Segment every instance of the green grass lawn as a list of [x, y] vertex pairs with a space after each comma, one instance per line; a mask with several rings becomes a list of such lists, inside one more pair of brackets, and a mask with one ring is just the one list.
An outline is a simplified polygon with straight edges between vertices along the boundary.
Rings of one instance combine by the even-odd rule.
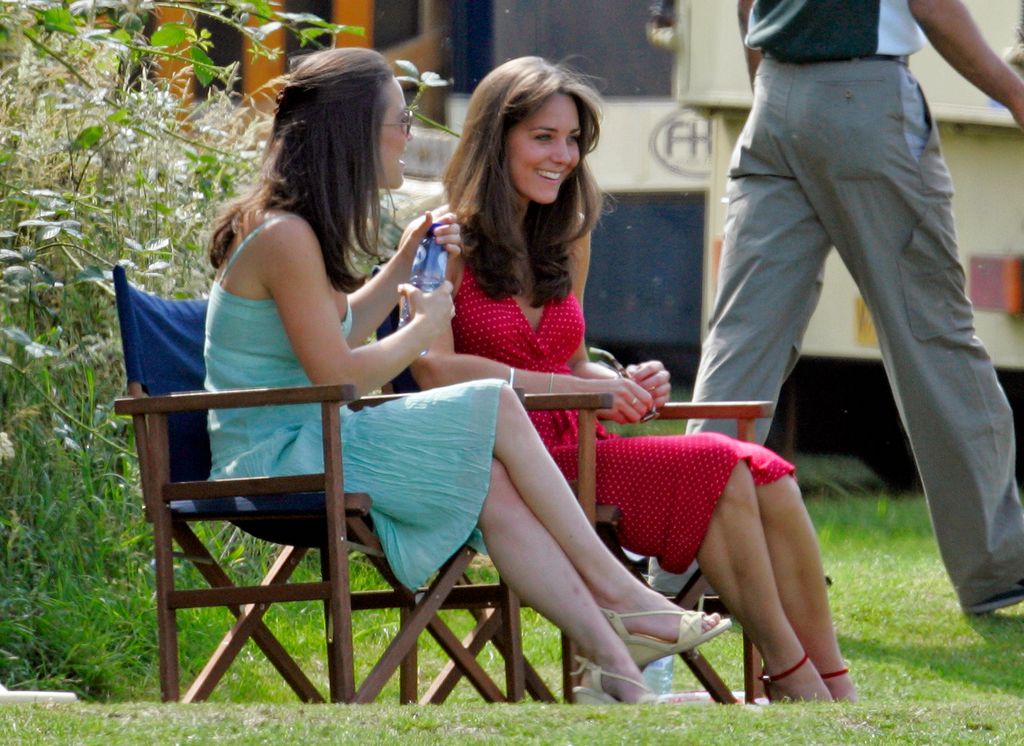
[[[599, 708], [533, 704], [483, 705], [469, 688], [461, 685], [449, 703], [439, 707], [398, 707], [392, 690], [378, 704], [361, 706], [300, 706], [253, 650], [249, 650], [211, 704], [155, 705], [155, 690], [145, 693], [146, 702], [100, 704], [9, 706], [0, 708], [0, 743], [265, 743], [275, 741], [341, 743], [487, 743], [504, 740], [533, 743], [1024, 743], [1024, 606], [980, 619], [962, 615], [939, 561], [923, 499], [865, 496], [807, 500], [821, 538], [827, 572], [834, 581], [830, 592], [840, 640], [863, 699], [856, 705], [775, 705], [763, 708], [698, 705]], [[317, 654], [320, 618], [316, 608], [270, 619], [289, 644], [308, 651], [307, 663], [322, 674], [322, 657]], [[558, 681], [558, 634], [548, 623], [530, 615], [524, 621], [527, 654], [552, 686]], [[740, 689], [739, 632], [730, 632], [702, 648], [727, 679]], [[379, 617], [356, 621], [360, 645], [382, 645], [393, 619]], [[203, 619], [196, 619], [185, 632], [187, 652], [212, 643]], [[420, 661], [426, 678], [439, 658], [425, 643]], [[677, 663], [676, 689], [695, 686]]]

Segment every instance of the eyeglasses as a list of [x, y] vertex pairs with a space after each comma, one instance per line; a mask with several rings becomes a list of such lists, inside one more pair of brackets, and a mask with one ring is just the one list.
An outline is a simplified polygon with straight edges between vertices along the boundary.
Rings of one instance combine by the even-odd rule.
[[[611, 352], [600, 348], [590, 347], [588, 351], [591, 357], [598, 358], [597, 362], [610, 368], [621, 378], [632, 379], [628, 371], [615, 357]], [[659, 414], [657, 410], [652, 408], [643, 415], [640, 420], [641, 423], [650, 421], [657, 418]]]
[[398, 122], [384, 123], [384, 126], [398, 126], [404, 128], [404, 133], [407, 137], [411, 132], [412, 125], [414, 120], [414, 115], [412, 110], [407, 107], [403, 109]]

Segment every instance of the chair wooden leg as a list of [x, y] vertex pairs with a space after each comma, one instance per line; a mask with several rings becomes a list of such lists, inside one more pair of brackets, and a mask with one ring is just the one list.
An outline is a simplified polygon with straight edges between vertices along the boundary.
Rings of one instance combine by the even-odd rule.
[[[506, 670], [506, 697], [512, 701], [512, 694], [518, 690], [514, 682], [510, 684], [509, 668], [514, 657], [503, 634], [501, 616], [495, 610], [487, 609], [482, 611], [470, 610], [478, 620], [472, 632], [462, 641], [462, 645], [476, 657], [489, 641], [493, 643], [505, 660]], [[420, 701], [425, 704], [442, 704], [462, 678], [463, 672], [450, 660], [436, 678]], [[556, 702], [555, 697], [535, 669], [525, 658], [520, 650], [518, 656], [523, 668], [523, 688], [534, 700], [546, 702]]]
[[154, 529], [158, 639], [159, 669], [162, 699], [166, 702], [178, 701], [180, 694], [180, 677], [176, 612], [170, 606], [168, 596], [174, 589], [172, 550], [169, 509], [163, 517], [157, 516], [154, 520]]
[[352, 702], [356, 695], [352, 625], [352, 611], [348, 556], [349, 548], [347, 529], [350, 523], [346, 515], [343, 467], [340, 437], [341, 427], [341, 415], [337, 402], [323, 402], [321, 406], [321, 431], [330, 436], [324, 438], [323, 447], [325, 512], [328, 542], [323, 551], [327, 556], [327, 569], [325, 580], [329, 579], [329, 623], [327, 631], [330, 662], [328, 670], [331, 702]]
[[[217, 649], [208, 661], [183, 698], [184, 702], [202, 701], [207, 699], [246, 642], [263, 624], [262, 619], [270, 606], [266, 604], [249, 604], [240, 608], [232, 606], [231, 610], [237, 618], [235, 623], [222, 639]], [[270, 660], [293, 688], [301, 700], [309, 702], [322, 702], [323, 698], [309, 680], [298, 668], [291, 657], [284, 653], [289, 665], [283, 667], [278, 662], [276, 652], [274, 658], [267, 653]], [[278, 556], [260, 585], [286, 583], [307, 551], [287, 546]], [[280, 652], [284, 651], [272, 634], [271, 638]]]
[[[249, 605], [242, 608], [234, 606], [228, 608], [237, 618], [236, 623], [222, 640], [220, 646], [186, 694], [184, 701], [202, 701], [208, 697], [245, 642], [250, 636], [301, 700], [308, 702], [324, 702], [323, 697], [294, 660], [262, 621], [267, 606], [256, 607]], [[212, 588], [227, 588], [235, 585], [186, 523], [176, 522], [173, 527], [175, 541], [188, 556], [196, 558], [193, 564]], [[307, 550], [287, 546], [279, 555], [263, 580], [262, 585], [286, 582]]]
[[525, 661], [522, 648], [521, 607], [517, 595], [502, 581], [500, 585], [502, 599], [499, 612], [501, 620], [501, 628], [499, 635], [501, 642], [499, 646], [505, 660], [506, 686], [506, 698], [512, 702], [519, 702], [524, 698], [525, 680]]
[[[343, 672], [339, 670], [339, 666], [345, 666], [345, 658], [343, 652], [335, 647], [343, 642], [335, 639], [332, 617], [332, 597], [323, 599], [323, 610], [326, 658], [327, 662], [329, 694], [332, 702], [345, 701], [342, 683], [345, 679]], [[329, 582], [331, 575], [331, 567], [329, 553], [326, 547], [322, 547], [319, 552], [321, 571], [321, 577], [325, 582]]]
[[698, 650], [694, 649], [681, 654], [682, 658], [701, 685], [708, 693], [715, 702], [726, 704], [736, 704], [738, 701], [729, 688], [711, 665]]
[[[414, 644], [402, 661], [399, 667], [399, 700], [401, 704], [413, 704], [417, 702], [418, 692], [418, 644]], [[404, 628], [410, 617], [410, 610], [403, 607], [400, 611], [400, 626]]]
[[745, 632], [743, 632], [744, 685], [745, 701], [751, 704], [757, 699], [766, 697], [763, 683], [760, 678], [762, 666], [762, 660], [759, 652]]
[[427, 629], [442, 648], [450, 659], [486, 702], [504, 702], [508, 701], [507, 697], [494, 682], [489, 675], [480, 665], [473, 654], [464, 647], [462, 643], [441, 619], [436, 616], [428, 621]]
[[409, 652], [416, 644], [419, 635], [434, 619], [439, 609], [475, 554], [470, 548], [463, 547], [441, 569], [431, 586], [425, 591], [411, 612], [409, 617], [357, 691], [353, 701], [360, 703], [373, 701]]
[[[473, 613], [477, 620], [475, 627], [462, 641], [462, 645], [474, 656], [478, 655], [489, 641], [497, 634], [501, 623], [500, 618], [492, 608]], [[453, 661], [449, 660], [428, 688], [421, 700], [425, 704], [440, 704], [445, 701], [462, 677], [463, 673]]]
[[568, 703], [574, 702], [573, 692], [573, 688], [579, 684], [578, 677], [573, 674], [577, 667], [575, 662], [576, 652], [575, 644], [564, 632], [561, 634], [562, 646], [562, 671], [563, 691], [564, 701]]

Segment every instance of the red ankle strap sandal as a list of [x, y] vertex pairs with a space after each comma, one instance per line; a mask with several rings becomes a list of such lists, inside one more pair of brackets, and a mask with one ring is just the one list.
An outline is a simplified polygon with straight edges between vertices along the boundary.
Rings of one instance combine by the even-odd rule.
[[775, 683], [789, 676], [795, 672], [808, 662], [809, 658], [808, 654], [804, 653], [803, 657], [793, 666], [777, 674], [771, 675], [762, 672], [761, 680], [765, 685]]
[[821, 679], [825, 680], [838, 677], [846, 674], [850, 671], [848, 667], [845, 667], [839, 670], [823, 674], [819, 674]]
[[777, 674], [771, 675], [763, 672], [760, 678], [764, 685], [766, 695], [770, 703], [773, 699], [769, 686], [789, 676], [798, 670], [809, 661], [809, 655], [805, 652], [801, 659], [793, 666]]

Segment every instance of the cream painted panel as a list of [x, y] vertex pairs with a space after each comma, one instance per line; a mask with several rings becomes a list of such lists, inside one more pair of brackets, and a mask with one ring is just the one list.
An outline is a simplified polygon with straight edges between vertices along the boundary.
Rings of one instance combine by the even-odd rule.
[[[676, 95], [680, 102], [698, 108], [749, 107], [751, 98], [736, 16], [736, 4], [728, 0], [677, 0], [678, 11], [676, 68], [674, 78]], [[911, 68], [929, 94], [936, 117], [943, 120], [983, 122], [1010, 126], [1012, 122], [1008, 114], [954, 72], [929, 45], [912, 58]], [[983, 35], [993, 48], [1002, 52], [1014, 42], [1014, 30], [1020, 19], [1020, 3], [1016, 0], [965, 0]]]

